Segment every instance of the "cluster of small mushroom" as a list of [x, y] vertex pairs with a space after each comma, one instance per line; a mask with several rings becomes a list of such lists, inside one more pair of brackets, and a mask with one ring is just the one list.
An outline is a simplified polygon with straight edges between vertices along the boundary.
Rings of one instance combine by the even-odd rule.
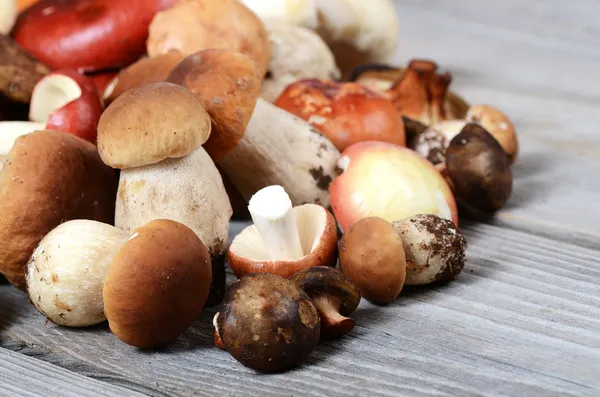
[[[470, 105], [449, 90], [451, 74], [438, 72], [435, 62], [415, 59], [403, 68], [386, 65], [396, 47], [398, 28], [391, 0], [134, 0], [28, 0], [0, 0], [0, 88], [0, 121], [0, 144], [0, 274], [25, 291], [38, 310], [56, 324], [80, 328], [108, 320], [111, 331], [123, 342], [141, 348], [157, 348], [172, 342], [196, 320], [204, 307], [221, 304], [214, 321], [214, 341], [247, 367], [266, 372], [282, 371], [305, 361], [320, 339], [340, 337], [355, 326], [350, 316], [362, 298], [382, 304], [394, 301], [405, 286], [453, 281], [464, 268], [466, 243], [458, 227], [458, 207], [493, 213], [506, 203], [512, 191], [512, 167], [519, 149], [513, 125], [503, 113], [488, 105]], [[227, 245], [231, 215], [254, 221]], [[225, 257], [238, 280], [225, 292]]]

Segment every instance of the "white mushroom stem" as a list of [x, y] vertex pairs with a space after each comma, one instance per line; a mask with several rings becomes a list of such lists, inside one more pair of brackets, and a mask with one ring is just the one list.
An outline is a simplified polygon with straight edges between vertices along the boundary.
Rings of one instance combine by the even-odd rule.
[[292, 202], [282, 186], [274, 185], [262, 189], [252, 196], [249, 203], [248, 208], [255, 225], [265, 242], [269, 256], [273, 261], [286, 260], [294, 261], [302, 258], [303, 253], [295, 217], [292, 211]]
[[29, 116], [30, 120], [38, 122], [47, 122], [52, 112], [59, 109], [82, 96], [82, 90], [79, 84], [73, 78], [60, 74], [54, 74], [45, 77], [36, 84], [32, 94]]

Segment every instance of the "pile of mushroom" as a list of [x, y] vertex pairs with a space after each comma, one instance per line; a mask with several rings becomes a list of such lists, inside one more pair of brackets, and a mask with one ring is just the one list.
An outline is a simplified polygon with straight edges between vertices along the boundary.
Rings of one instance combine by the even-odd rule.
[[[58, 326], [85, 327], [105, 322], [118, 339], [136, 348], [155, 349], [169, 345], [195, 323], [204, 308], [215, 307], [213, 341], [243, 365], [261, 372], [280, 372], [304, 363], [321, 341], [340, 338], [355, 328], [353, 314], [363, 299], [377, 304], [364, 307], [369, 310], [394, 310], [380, 307], [401, 298], [405, 286], [434, 285], [457, 279], [465, 266], [467, 243], [459, 228], [459, 211], [494, 213], [504, 206], [512, 193], [512, 171], [519, 149], [515, 128], [506, 114], [490, 105], [471, 105], [449, 89], [453, 76], [428, 59], [413, 59], [404, 67], [387, 65], [396, 48], [398, 26], [391, 0], [160, 0], [124, 2], [120, 0], [0, 0], [0, 169], [0, 275], [25, 292], [37, 310]], [[249, 223], [228, 245], [230, 219], [234, 213]], [[226, 288], [225, 260], [238, 280]]]

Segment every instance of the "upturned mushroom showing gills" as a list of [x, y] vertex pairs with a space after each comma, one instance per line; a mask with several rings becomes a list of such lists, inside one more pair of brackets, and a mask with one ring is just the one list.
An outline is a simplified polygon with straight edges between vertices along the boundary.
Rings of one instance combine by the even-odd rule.
[[319, 266], [302, 270], [291, 276], [289, 280], [293, 282], [306, 292], [311, 298], [319, 313], [321, 320], [321, 334], [329, 338], [335, 338], [347, 333], [354, 327], [354, 320], [346, 316], [354, 312], [360, 302], [361, 296], [358, 287], [349, 280], [337, 269], [330, 267]]
[[238, 278], [250, 273], [272, 273], [286, 278], [303, 269], [318, 266], [335, 266], [337, 258], [337, 232], [334, 217], [325, 208], [314, 204], [306, 204], [292, 208], [292, 204], [289, 197], [281, 186], [269, 186], [256, 193], [250, 201], [248, 208], [253, 220], [254, 224], [247, 227], [235, 237], [229, 249], [229, 264]]
[[320, 322], [318, 313], [308, 295], [293, 282], [273, 274], [261, 273], [247, 275], [232, 285], [228, 291], [224, 302], [216, 318], [216, 332], [219, 336], [225, 349], [237, 360], [247, 367], [266, 373], [280, 372], [299, 365], [306, 360], [318, 343], [320, 331]]

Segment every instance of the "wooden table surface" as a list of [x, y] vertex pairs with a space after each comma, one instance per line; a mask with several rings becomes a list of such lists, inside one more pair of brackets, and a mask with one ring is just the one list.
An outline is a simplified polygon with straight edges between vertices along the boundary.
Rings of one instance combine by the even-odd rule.
[[600, 24], [600, 3], [596, 0], [477, 0], [397, 0], [402, 30], [397, 62], [402, 64], [412, 57], [431, 57], [455, 74], [454, 89], [473, 103], [491, 103], [509, 113], [517, 125], [523, 152], [515, 169], [514, 194], [508, 206], [494, 218], [480, 223], [462, 222], [469, 243], [468, 262], [459, 280], [444, 287], [408, 290], [391, 306], [377, 307], [363, 301], [356, 315], [356, 329], [341, 340], [320, 345], [305, 366], [285, 374], [259, 375], [239, 364], [226, 353], [212, 347], [211, 311], [206, 311], [188, 332], [165, 351], [143, 352], [124, 345], [111, 335], [106, 325], [78, 330], [59, 327], [45, 321], [22, 293], [7, 285], [0, 285], [0, 395], [136, 396], [249, 395], [272, 396], [421, 396], [600, 396], [600, 159]]

